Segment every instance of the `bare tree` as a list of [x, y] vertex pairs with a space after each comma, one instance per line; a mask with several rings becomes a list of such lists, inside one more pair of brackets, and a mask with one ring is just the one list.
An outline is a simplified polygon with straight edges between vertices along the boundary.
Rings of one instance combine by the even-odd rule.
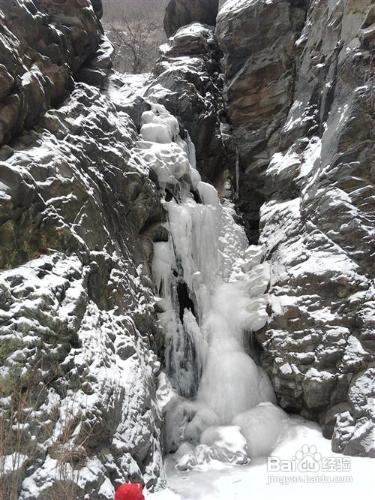
[[128, 65], [131, 73], [141, 73], [148, 70], [150, 61], [150, 45], [153, 37], [158, 29], [156, 23], [146, 18], [141, 18], [130, 20], [124, 16], [120, 23], [121, 27], [111, 26], [109, 31], [109, 35], [115, 50], [115, 59], [122, 60], [124, 64], [124, 71]]
[[149, 71], [152, 67], [155, 60], [157, 58], [159, 45], [165, 41], [165, 35], [163, 29], [163, 21], [165, 6], [168, 0], [106, 0], [104, 3], [104, 17], [103, 22], [108, 35], [115, 49], [114, 64], [115, 69], [121, 72], [125, 72], [140, 73]]

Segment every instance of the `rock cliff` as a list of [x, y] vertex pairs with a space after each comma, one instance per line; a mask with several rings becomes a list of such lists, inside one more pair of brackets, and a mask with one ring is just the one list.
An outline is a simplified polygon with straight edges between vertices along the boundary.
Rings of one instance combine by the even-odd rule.
[[219, 12], [216, 30], [219, 45], [224, 54], [223, 65], [226, 79], [225, 100], [229, 119], [240, 154], [240, 187], [238, 207], [243, 214], [251, 241], [258, 241], [272, 267], [268, 326], [256, 334], [262, 349], [262, 362], [271, 376], [281, 405], [285, 408], [319, 420], [327, 437], [333, 436], [333, 449], [348, 454], [375, 455], [375, 421], [371, 401], [375, 393], [373, 369], [375, 357], [374, 316], [374, 233], [374, 158], [375, 84], [374, 80], [375, 12], [372, 0], [327, 1], [257, 0], [228, 0]]
[[[71, 494], [81, 498], [85, 493], [94, 498], [112, 498], [114, 483], [143, 478], [152, 486], [160, 474], [161, 456], [158, 431], [160, 420], [155, 404], [155, 378], [160, 366], [156, 358], [158, 331], [155, 324], [149, 266], [151, 256], [153, 227], [163, 218], [156, 190], [131, 154], [137, 136], [136, 127], [129, 115], [137, 104], [119, 102], [116, 90], [111, 87], [107, 95], [85, 84], [76, 84], [74, 91], [63, 106], [44, 115], [37, 128], [1, 150], [8, 160], [0, 162], [1, 183], [1, 264], [0, 301], [2, 423], [5, 428], [2, 445], [9, 453], [13, 450], [26, 458], [17, 472], [21, 498], [51, 498], [54, 477], [65, 489], [65, 466], [79, 465], [80, 486]], [[14, 418], [19, 426], [17, 432], [11, 432], [9, 418]], [[111, 99], [111, 91], [116, 95], [116, 106]]]
[[[102, 42], [103, 31], [98, 17], [101, 13], [101, 2], [96, 1], [92, 6], [90, 0], [41, 1], [21, 0], [1, 0], [0, 5], [0, 145], [8, 142], [16, 134], [26, 128], [30, 128], [46, 110], [61, 103], [73, 86], [73, 79], [78, 77], [82, 67], [95, 57], [99, 46]], [[110, 60], [101, 57], [102, 69], [109, 68]]]
[[[125, 82], [115, 77], [106, 80], [110, 48], [103, 38], [97, 15], [88, 1], [21, 1], [1, 2], [0, 41], [1, 102], [0, 117], [3, 145], [0, 149], [0, 448], [0, 491], [4, 498], [73, 498], [112, 499], [115, 485], [125, 481], [142, 479], [153, 488], [161, 474], [160, 419], [155, 403], [156, 377], [161, 365], [154, 354], [160, 349], [160, 336], [155, 320], [153, 286], [149, 275], [154, 234], [164, 217], [156, 187], [149, 179], [147, 166], [134, 150], [138, 137], [140, 115], [148, 106]], [[100, 2], [93, 2], [96, 12], [100, 14]]]

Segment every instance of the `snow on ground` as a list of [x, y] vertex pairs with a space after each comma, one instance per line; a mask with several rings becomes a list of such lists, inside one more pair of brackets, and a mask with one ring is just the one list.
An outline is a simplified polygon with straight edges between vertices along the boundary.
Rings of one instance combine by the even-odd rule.
[[[121, 75], [121, 82], [124, 84], [121, 86], [110, 84], [108, 90], [108, 95], [112, 101], [119, 105], [123, 104], [129, 101], [133, 101], [137, 96], [143, 96], [146, 89], [146, 83], [150, 74], [146, 73], [144, 74], [125, 74]], [[115, 74], [114, 80], [117, 79]]]
[[[167, 461], [167, 480], [168, 488], [153, 494], [146, 494], [146, 500], [245, 500], [249, 499], [260, 500], [302, 500], [323, 500], [327, 499], [354, 500], [368, 500], [373, 499], [375, 488], [375, 460], [367, 458], [345, 456], [333, 453], [330, 448], [330, 441], [324, 438], [318, 425], [307, 421], [296, 416], [291, 421], [288, 431], [282, 441], [271, 455], [278, 458], [270, 463], [269, 468], [276, 468], [278, 464], [277, 459], [283, 460], [282, 465], [290, 471], [267, 471], [267, 459], [257, 459], [247, 466], [234, 466], [217, 462], [212, 462], [188, 472], [180, 472], [175, 469], [172, 456]], [[313, 471], [300, 472], [307, 467]], [[296, 472], [289, 470], [295, 464]]]

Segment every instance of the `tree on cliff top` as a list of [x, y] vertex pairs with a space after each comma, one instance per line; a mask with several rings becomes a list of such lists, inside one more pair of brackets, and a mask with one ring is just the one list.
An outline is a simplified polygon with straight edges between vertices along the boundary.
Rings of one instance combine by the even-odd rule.
[[158, 48], [165, 40], [165, 35], [163, 29], [163, 21], [166, 5], [169, 0], [103, 0], [104, 14], [103, 23], [109, 37], [115, 48], [114, 66], [116, 70], [123, 72], [140, 73], [150, 71], [158, 55]]

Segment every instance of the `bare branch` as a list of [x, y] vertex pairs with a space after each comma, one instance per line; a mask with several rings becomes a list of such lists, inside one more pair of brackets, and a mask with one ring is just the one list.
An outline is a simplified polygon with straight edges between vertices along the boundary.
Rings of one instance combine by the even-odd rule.
[[165, 5], [167, 0], [126, 0], [116, 1], [118, 0], [110, 0], [107, 5], [107, 12], [105, 15], [104, 23], [115, 50], [115, 68], [121, 71], [127, 71], [138, 73], [148, 71], [157, 57], [159, 45], [165, 41], [162, 23]]

